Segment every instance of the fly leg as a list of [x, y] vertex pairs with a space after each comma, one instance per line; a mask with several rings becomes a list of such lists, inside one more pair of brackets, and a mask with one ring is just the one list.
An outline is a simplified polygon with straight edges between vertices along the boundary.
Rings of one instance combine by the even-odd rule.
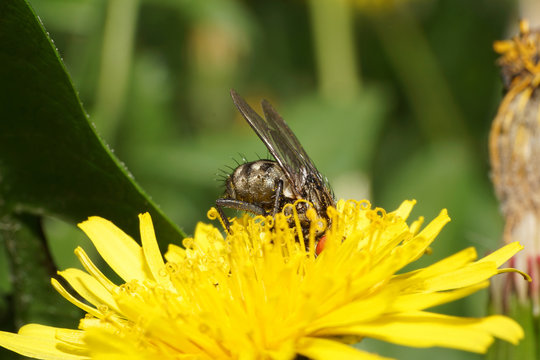
[[257, 215], [265, 215], [266, 211], [262, 207], [255, 204], [233, 199], [225, 199], [221, 198], [216, 200], [216, 208], [221, 219], [226, 228], [228, 234], [230, 231], [230, 223], [227, 217], [223, 211], [223, 208], [231, 208], [237, 210], [250, 212]]
[[280, 179], [277, 181], [277, 185], [276, 190], [274, 196], [275, 196], [273, 209], [272, 214], [273, 217], [276, 217], [275, 216], [279, 210], [279, 206], [281, 201], [281, 197], [283, 192], [283, 181], [284, 180]]

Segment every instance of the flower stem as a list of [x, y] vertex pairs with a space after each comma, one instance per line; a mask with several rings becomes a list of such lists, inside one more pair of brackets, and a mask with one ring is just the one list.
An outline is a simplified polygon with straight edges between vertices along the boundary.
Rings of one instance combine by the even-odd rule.
[[343, 0], [334, 1], [326, 0], [311, 0], [309, 3], [312, 21], [312, 25], [318, 70], [319, 91], [326, 98], [331, 100], [353, 98], [358, 93], [360, 86], [360, 78], [357, 68], [358, 61], [355, 52], [353, 30], [353, 17], [352, 4]]
[[108, 0], [107, 14], [104, 29], [100, 71], [96, 96], [96, 102], [94, 112], [100, 134], [110, 142], [113, 138], [122, 112], [131, 64], [133, 44], [139, 6], [139, 0]]

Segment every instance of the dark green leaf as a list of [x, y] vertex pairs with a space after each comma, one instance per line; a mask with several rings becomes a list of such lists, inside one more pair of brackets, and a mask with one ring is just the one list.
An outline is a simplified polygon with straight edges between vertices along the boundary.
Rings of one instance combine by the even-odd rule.
[[74, 307], [58, 307], [59, 295], [51, 285], [50, 277], [56, 277], [56, 270], [43, 233], [40, 218], [32, 215], [23, 215], [19, 216], [5, 216], [0, 219], [0, 244], [7, 250], [9, 266], [11, 271], [10, 279], [13, 287], [12, 295], [10, 299], [11, 310], [9, 315], [16, 329], [29, 322], [52, 324], [58, 326], [74, 326], [81, 315], [80, 310]]
[[99, 215], [112, 221], [129, 234], [138, 238], [138, 213], [149, 211], [152, 215], [158, 237], [162, 245], [183, 238], [182, 232], [164, 216], [135, 183], [125, 168], [97, 136], [94, 129], [90, 125], [70, 79], [54, 45], [28, 4], [22, 0], [0, 1], [0, 212], [5, 213], [27, 213], [53, 215], [75, 224], [93, 215]]

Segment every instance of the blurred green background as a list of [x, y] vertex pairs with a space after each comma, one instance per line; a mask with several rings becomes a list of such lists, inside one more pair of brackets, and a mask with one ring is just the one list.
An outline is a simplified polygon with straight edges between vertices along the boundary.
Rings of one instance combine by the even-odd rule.
[[[481, 255], [498, 246], [503, 225], [490, 182], [487, 146], [488, 132], [502, 94], [492, 41], [508, 37], [517, 25], [520, 3], [510, 0], [357, 1], [321, 0], [30, 0], [62, 57], [94, 126], [141, 186], [174, 222], [190, 235], [197, 221], [206, 221], [206, 212], [225, 189], [218, 173], [236, 165], [236, 161], [268, 156], [263, 144], [236, 111], [228, 92], [234, 87], [256, 110], [262, 97], [268, 99], [286, 119], [321, 172], [328, 177], [338, 198], [368, 198], [373, 204], [393, 211], [403, 199], [418, 199], [413, 216], [425, 216], [428, 221], [446, 207], [453, 219], [433, 245], [434, 253], [422, 259], [429, 264], [467, 246], [475, 246]], [[85, 240], [81, 233], [56, 219], [47, 219], [46, 228], [59, 267], [74, 266], [73, 243]], [[402, 359], [473, 359], [479, 356], [448, 350], [408, 350], [371, 341], [362, 346]], [[485, 315], [487, 297], [485, 292], [437, 311], [470, 316]]]

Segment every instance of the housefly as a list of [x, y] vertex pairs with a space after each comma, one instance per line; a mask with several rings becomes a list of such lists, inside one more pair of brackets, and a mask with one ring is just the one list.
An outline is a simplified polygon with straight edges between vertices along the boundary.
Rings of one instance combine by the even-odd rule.
[[318, 215], [328, 221], [327, 208], [335, 205], [335, 199], [327, 181], [317, 169], [301, 145], [297, 138], [283, 119], [268, 101], [262, 100], [261, 104], [264, 115], [264, 119], [254, 110], [232, 89], [231, 94], [234, 104], [265, 145], [275, 160], [259, 160], [240, 164], [227, 178], [225, 182], [226, 189], [222, 198], [216, 200], [216, 208], [226, 228], [230, 233], [230, 224], [222, 209], [229, 208], [253, 213], [259, 215], [275, 215], [282, 210], [285, 205], [294, 203], [298, 200], [307, 200], [296, 204], [299, 219], [304, 235], [309, 232], [309, 221], [306, 215], [307, 209], [312, 206]]

